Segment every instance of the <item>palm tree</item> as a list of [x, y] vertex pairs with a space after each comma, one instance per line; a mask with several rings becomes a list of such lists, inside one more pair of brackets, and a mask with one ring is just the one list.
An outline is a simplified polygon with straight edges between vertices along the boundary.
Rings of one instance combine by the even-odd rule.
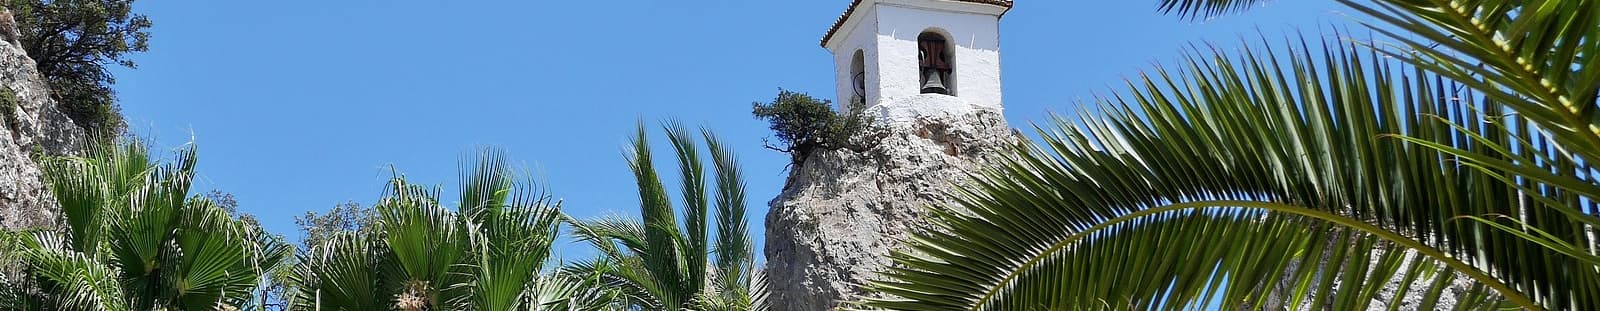
[[182, 149], [170, 163], [157, 164], [141, 142], [126, 140], [86, 149], [84, 157], [51, 159], [44, 166], [45, 176], [60, 204], [65, 227], [60, 230], [40, 230], [8, 233], [7, 252], [23, 264], [20, 277], [7, 278], [0, 299], [0, 310], [235, 310], [259, 307], [253, 292], [267, 269], [289, 256], [288, 246], [253, 226], [247, 226], [203, 196], [189, 194], [196, 156], [193, 146]]
[[[736, 158], [711, 132], [702, 130], [701, 134], [711, 153], [716, 183], [714, 201], [707, 194], [704, 168], [695, 136], [680, 124], [666, 126], [667, 137], [676, 152], [682, 178], [683, 224], [679, 224], [672, 204], [654, 166], [652, 152], [644, 126], [640, 124], [632, 142], [628, 161], [636, 179], [639, 193], [642, 222], [613, 217], [587, 221], [573, 221], [575, 235], [590, 242], [604, 255], [603, 259], [577, 263], [566, 270], [603, 275], [607, 285], [621, 289], [624, 307], [648, 310], [765, 310], [765, 282], [756, 264], [746, 226], [744, 184]], [[715, 227], [708, 231], [707, 218], [714, 218]], [[715, 216], [708, 212], [714, 207]], [[714, 241], [710, 233], [715, 230]]]
[[598, 278], [557, 273], [544, 273], [559, 227], [559, 204], [530, 181], [516, 181], [501, 152], [485, 151], [465, 165], [461, 175], [460, 205], [452, 211], [440, 204], [440, 190], [414, 185], [398, 174], [390, 181], [385, 194], [374, 207], [378, 218], [371, 231], [341, 233], [301, 255], [294, 274], [295, 292], [289, 307], [301, 310], [590, 310], [606, 304], [610, 294], [594, 285]]
[[[1213, 47], [1192, 49], [1178, 66], [1156, 70], [1126, 82], [1128, 90], [1096, 100], [1095, 109], [1072, 119], [1057, 117], [1040, 129], [1036, 141], [1019, 144], [1015, 153], [954, 192], [957, 204], [935, 208], [937, 230], [918, 234], [874, 289], [889, 297], [863, 300], [862, 306], [900, 310], [1206, 309], [1308, 308], [1344, 310], [1399, 306], [1404, 292], [1416, 293], [1416, 309], [1437, 309], [1442, 296], [1455, 296], [1457, 307], [1600, 310], [1600, 248], [1594, 236], [1600, 187], [1589, 161], [1600, 158], [1600, 116], [1595, 94], [1600, 85], [1600, 0], [1394, 0], [1341, 2], [1373, 18], [1372, 30], [1385, 34], [1393, 46], [1344, 38], [1323, 41], [1285, 40], [1279, 48], [1267, 40], [1232, 53]], [[1265, 1], [1164, 0], [1163, 9], [1190, 17], [1210, 17], [1259, 5]], [[1385, 288], [1396, 289], [1390, 301], [1376, 301]]]

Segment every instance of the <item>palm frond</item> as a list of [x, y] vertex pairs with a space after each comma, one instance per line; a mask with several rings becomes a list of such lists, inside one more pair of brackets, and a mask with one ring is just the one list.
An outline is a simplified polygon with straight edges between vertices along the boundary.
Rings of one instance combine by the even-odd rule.
[[572, 232], [579, 240], [586, 241], [600, 252], [602, 257], [598, 259], [568, 263], [562, 268], [563, 272], [573, 275], [596, 275], [601, 276], [606, 287], [616, 289], [620, 296], [617, 300], [626, 305], [642, 306], [646, 309], [660, 309], [668, 303], [661, 299], [669, 294], [667, 287], [677, 287], [672, 283], [661, 283], [640, 254], [648, 253], [652, 251], [646, 242], [644, 226], [641, 222], [608, 215], [598, 219], [585, 221], [569, 220], [573, 228]]
[[[765, 270], [759, 269], [751, 269], [748, 286], [749, 300], [750, 301], [749, 308], [750, 311], [766, 311], [772, 309], [770, 298], [770, 282], [766, 275]], [[756, 266], [752, 259], [751, 267]]]
[[388, 255], [371, 247], [370, 238], [351, 231], [337, 234], [321, 245], [314, 246], [301, 256], [294, 275], [297, 289], [290, 307], [296, 310], [337, 310], [370, 311], [391, 310], [389, 301], [397, 294], [395, 288], [383, 283], [380, 273], [386, 273], [381, 267], [387, 266]]
[[646, 245], [649, 251], [636, 254], [650, 273], [645, 275], [653, 279], [652, 283], [660, 285], [655, 289], [659, 291], [657, 299], [667, 306], [680, 306], [687, 302], [698, 288], [675, 285], [686, 284], [687, 277], [683, 272], [688, 269], [682, 259], [689, 250], [682, 249], [687, 243], [678, 226], [673, 207], [654, 166], [651, 149], [644, 125], [640, 123], [632, 140], [632, 152], [627, 158], [635, 176], [638, 189]]
[[128, 295], [118, 283], [118, 272], [115, 267], [106, 265], [83, 253], [72, 249], [71, 244], [65, 237], [49, 232], [38, 232], [23, 240], [24, 256], [29, 266], [28, 270], [46, 294], [47, 302], [41, 302], [62, 310], [132, 310], [128, 303]]
[[1264, 5], [1271, 0], [1161, 0], [1158, 10], [1165, 14], [1175, 14], [1183, 18], [1192, 19], [1200, 19], [1216, 17], [1246, 11], [1255, 7]]
[[764, 273], [760, 270], [754, 268], [758, 263], [752, 259], [734, 265], [744, 274], [723, 274], [720, 269], [711, 270], [709, 276], [711, 289], [700, 293], [695, 300], [693, 309], [707, 311], [717, 310], [736, 311], [762, 311], [771, 309], [768, 303], [769, 293], [769, 287]]
[[524, 296], [529, 298], [527, 310], [576, 311], [607, 310], [617, 297], [618, 293], [605, 288], [604, 278], [602, 273], [578, 274], [556, 273], [546, 276], [541, 276], [539, 280], [526, 288]]
[[397, 304], [418, 303], [430, 306], [439, 306], [452, 299], [445, 295], [453, 280], [461, 276], [457, 273], [460, 265], [470, 253], [469, 234], [459, 216], [438, 204], [438, 190], [409, 184], [403, 177], [394, 177], [390, 184], [389, 194], [375, 204], [374, 209], [380, 216], [376, 225], [387, 252], [391, 253], [399, 269], [398, 274], [389, 276], [398, 279], [400, 289], [399, 297], [393, 297]]
[[683, 200], [684, 230], [680, 243], [685, 244], [681, 247], [680, 281], [682, 288], [691, 289], [680, 298], [693, 299], [689, 293], [697, 292], [706, 286], [705, 282], [709, 245], [707, 219], [709, 215], [709, 204], [706, 191], [704, 165], [699, 154], [700, 150], [695, 135], [680, 123], [670, 122], [664, 127], [668, 140], [673, 147], [678, 160], [682, 187], [680, 195]]
[[503, 151], [492, 148], [484, 148], [477, 152], [462, 156], [461, 167], [459, 175], [461, 199], [459, 212], [464, 215], [479, 215], [480, 209], [496, 209], [506, 202], [507, 197], [514, 181]]
[[[940, 230], [915, 235], [912, 252], [895, 256], [898, 267], [877, 288], [892, 297], [867, 300], [867, 306], [906, 310], [988, 310], [1098, 308], [1178, 308], [1218, 303], [1226, 307], [1261, 306], [1271, 294], [1334, 309], [1362, 309], [1382, 281], [1459, 273], [1477, 285], [1459, 298], [1495, 307], [1503, 301], [1525, 308], [1587, 309], [1595, 303], [1586, 293], [1596, 273], [1589, 265], [1480, 222], [1458, 221], [1461, 215], [1555, 215], [1542, 200], [1547, 191], [1529, 191], [1467, 164], [1460, 156], [1415, 142], [1433, 142], [1493, 159], [1507, 155], [1468, 136], [1505, 144], [1529, 137], [1514, 127], [1450, 125], [1475, 124], [1487, 113], [1501, 112], [1499, 104], [1448, 92], [1452, 85], [1438, 75], [1388, 62], [1363, 46], [1325, 41], [1320, 53], [1301, 41], [1282, 59], [1277, 48], [1249, 48], [1234, 57], [1222, 52], [1191, 53], [1179, 71], [1160, 70], [1128, 82], [1128, 92], [1100, 99], [1101, 112], [1084, 112], [1078, 120], [1059, 119], [1041, 130], [1038, 145], [1026, 144], [964, 189], [956, 206], [938, 211]], [[1529, 223], [1575, 245], [1596, 245], [1586, 236], [1569, 234], [1574, 227], [1551, 221]], [[1323, 258], [1339, 269], [1320, 279], [1316, 273], [1289, 273], [1288, 264]], [[1442, 270], [1399, 270], [1402, 252]], [[1283, 280], [1295, 285], [1291, 295], [1263, 286]], [[1549, 146], [1509, 150], [1521, 155], [1548, 153]], [[1344, 236], [1314, 238], [1327, 229], [1350, 233]]]
[[643, 252], [649, 249], [645, 236], [645, 229], [641, 222], [623, 218], [619, 216], [612, 215], [590, 220], [578, 220], [569, 218], [567, 222], [573, 227], [572, 233], [578, 240], [587, 242], [603, 253], [609, 256], [622, 256], [626, 254], [635, 254]]
[[609, 289], [605, 292], [608, 301], [612, 304], [624, 307], [634, 307], [646, 310], [655, 310], [664, 309], [663, 304], [656, 298], [660, 291], [655, 289], [657, 285], [647, 276], [642, 264], [637, 257], [623, 257], [607, 255], [596, 259], [575, 261], [564, 264], [559, 273], [566, 275], [591, 279], [600, 288]]
[[439, 204], [439, 189], [414, 185], [397, 172], [391, 180], [384, 195], [374, 207], [379, 217], [370, 233], [346, 232], [327, 244], [313, 247], [309, 256], [301, 257], [295, 269], [293, 282], [298, 284], [292, 308], [298, 310], [344, 309], [351, 310], [513, 310], [541, 309], [539, 297], [529, 296], [543, 293], [529, 289], [560, 285], [543, 282], [559, 282], [544, 271], [562, 222], [560, 203], [533, 180], [520, 181], [501, 150], [484, 149], [471, 156], [465, 156], [461, 169], [461, 205], [452, 210]]
[[[716, 177], [716, 228], [717, 240], [713, 247], [718, 270], [730, 280], [744, 280], [748, 278], [746, 267], [753, 258], [745, 213], [746, 207], [745, 185], [739, 164], [731, 149], [726, 146], [710, 131], [702, 129], [702, 134], [712, 155]], [[734, 285], [740, 283], [730, 283], [726, 285]]]
[[122, 278], [128, 286], [134, 309], [159, 308], [162, 299], [173, 298], [181, 293], [186, 286], [172, 277], [180, 262], [186, 260], [183, 247], [198, 247], [198, 245], [174, 245], [175, 233], [185, 226], [184, 219], [187, 209], [187, 190], [188, 178], [193, 173], [176, 170], [171, 166], [159, 166], [149, 171], [146, 185], [118, 198], [129, 203], [106, 206], [110, 219], [105, 220], [106, 244], [115, 262], [122, 266]]
[[[550, 281], [541, 276], [541, 271], [550, 256], [553, 244], [559, 232], [560, 215], [559, 203], [531, 181], [513, 184], [502, 183], [494, 192], [510, 194], [500, 198], [508, 201], [489, 204], [498, 208], [480, 210], [478, 215], [466, 217], [480, 221], [473, 227], [476, 231], [475, 253], [475, 270], [473, 276], [473, 308], [487, 310], [498, 310], [530, 307], [527, 288], [531, 286], [544, 286], [538, 283]], [[502, 171], [503, 179], [510, 180], [509, 171]]]
[[147, 148], [141, 141], [129, 139], [115, 143], [93, 144], [85, 147], [85, 157], [53, 158], [45, 162], [43, 167], [44, 177], [58, 201], [74, 248], [89, 254], [98, 254], [102, 235], [106, 232], [103, 221], [106, 214], [129, 207], [127, 198], [150, 182], [152, 172], [158, 168], [151, 163]]
[[1372, 3], [1341, 0], [1344, 4], [1376, 18], [1381, 25], [1393, 26], [1404, 33], [1377, 25], [1371, 28], [1400, 42], [1401, 49], [1383, 51], [1413, 64], [1470, 86], [1488, 98], [1506, 105], [1518, 112], [1529, 122], [1547, 131], [1548, 139], [1567, 147], [1561, 152], [1587, 159], [1600, 158], [1600, 103], [1595, 102], [1600, 87], [1600, 42], [1600, 13], [1600, 1], [1582, 0], [1501, 1], [1497, 0], [1431, 1], [1383, 1]]
[[179, 286], [177, 290], [178, 299], [186, 309], [200, 309], [211, 308], [221, 301], [239, 302], [249, 294], [248, 288], [253, 288], [256, 281], [255, 270], [248, 266], [248, 242], [242, 228], [234, 222], [227, 213], [207, 199], [197, 198], [179, 212], [174, 236], [179, 254], [176, 266], [161, 268], [174, 270], [163, 276], [171, 277]]
[[[575, 274], [599, 273], [607, 285], [618, 289], [617, 304], [646, 309], [672, 309], [748, 305], [751, 293], [746, 290], [751, 278], [754, 265], [745, 219], [744, 185], [737, 162], [731, 151], [711, 133], [703, 129], [698, 137], [681, 124], [673, 122], [664, 126], [667, 137], [674, 149], [682, 179], [683, 223], [681, 229], [652, 159], [652, 152], [644, 125], [638, 125], [627, 158], [639, 188], [641, 221], [610, 217], [587, 221], [568, 219], [577, 238], [594, 246], [604, 257], [598, 260], [571, 264], [562, 270]], [[716, 184], [714, 202], [707, 193], [704, 163], [697, 138], [704, 139], [711, 152]], [[714, 204], [715, 224], [708, 223]]]

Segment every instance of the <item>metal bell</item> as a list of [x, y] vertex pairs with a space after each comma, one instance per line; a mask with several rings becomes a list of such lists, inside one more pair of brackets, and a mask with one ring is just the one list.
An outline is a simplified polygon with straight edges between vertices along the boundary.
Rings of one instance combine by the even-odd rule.
[[949, 92], [942, 80], [942, 75], [936, 70], [925, 70], [924, 81], [921, 92], [925, 94], [929, 93], [944, 94], [948, 96]]

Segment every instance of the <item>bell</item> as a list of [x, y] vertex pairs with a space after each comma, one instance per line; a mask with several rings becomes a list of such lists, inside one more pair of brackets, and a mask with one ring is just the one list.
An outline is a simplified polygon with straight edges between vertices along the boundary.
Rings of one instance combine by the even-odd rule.
[[943, 94], [947, 95], [950, 93], [942, 81], [941, 74], [936, 70], [925, 70], [925, 74], [924, 83], [920, 92], [925, 94], [930, 93]]

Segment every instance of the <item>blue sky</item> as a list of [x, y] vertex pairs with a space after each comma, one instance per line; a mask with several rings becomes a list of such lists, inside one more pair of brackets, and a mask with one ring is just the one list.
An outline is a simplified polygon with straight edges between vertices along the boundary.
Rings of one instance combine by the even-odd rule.
[[[298, 239], [292, 217], [309, 210], [322, 211], [344, 200], [370, 203], [378, 197], [392, 165], [415, 182], [454, 185], [457, 159], [481, 146], [497, 146], [542, 178], [571, 214], [584, 218], [610, 214], [637, 215], [636, 194], [621, 151], [636, 122], [672, 119], [714, 130], [735, 147], [746, 167], [752, 230], [761, 242], [766, 204], [783, 186], [787, 156], [761, 148], [767, 125], [749, 116], [751, 102], [771, 99], [780, 87], [828, 98], [834, 95], [831, 57], [817, 42], [849, 0], [810, 1], [515, 1], [287, 0], [268, 3], [228, 1], [141, 1], [136, 8], [156, 22], [149, 52], [134, 57], [140, 68], [116, 70], [122, 108], [133, 131], [171, 149], [193, 140], [200, 150], [198, 191], [216, 189], [236, 194], [243, 210], [259, 216], [268, 229]], [[1071, 112], [1079, 102], [1115, 89], [1125, 77], [1178, 59], [1186, 45], [1210, 41], [1229, 49], [1260, 33], [1276, 39], [1299, 29], [1311, 37], [1327, 26], [1348, 24], [1342, 8], [1328, 1], [1279, 1], [1245, 15], [1195, 22], [1158, 14], [1155, 1], [1021, 1], [1001, 22], [1005, 115], [1014, 128], [1045, 119], [1050, 112]]]

